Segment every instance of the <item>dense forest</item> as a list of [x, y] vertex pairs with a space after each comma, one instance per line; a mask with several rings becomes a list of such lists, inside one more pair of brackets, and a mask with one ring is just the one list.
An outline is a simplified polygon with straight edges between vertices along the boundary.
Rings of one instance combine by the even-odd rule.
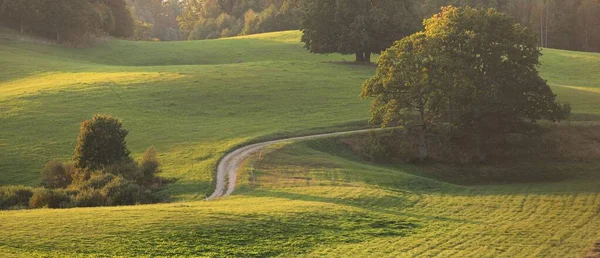
[[[301, 0], [0, 0], [0, 23], [18, 30], [22, 33], [27, 33], [54, 39], [60, 42], [75, 42], [84, 41], [93, 36], [101, 36], [106, 35], [141, 40], [167, 41], [209, 39], [284, 30], [302, 29], [303, 18], [312, 16], [306, 15]], [[538, 34], [539, 45], [544, 47], [575, 50], [600, 52], [600, 0], [426, 0], [414, 2], [421, 9], [416, 11], [420, 17], [424, 18], [438, 12], [442, 6], [451, 5], [495, 8], [510, 15], [516, 20]], [[323, 0], [325, 4], [335, 0]]]
[[124, 0], [0, 0], [0, 23], [19, 30], [21, 34], [31, 34], [53, 39], [59, 42], [79, 43], [86, 41], [91, 37], [101, 35], [108, 35], [127, 38], [133, 34], [134, 22], [130, 14], [129, 8]]

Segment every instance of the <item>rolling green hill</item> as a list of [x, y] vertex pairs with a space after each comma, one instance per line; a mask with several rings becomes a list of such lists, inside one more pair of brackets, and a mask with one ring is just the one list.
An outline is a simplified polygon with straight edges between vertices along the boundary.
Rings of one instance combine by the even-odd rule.
[[[130, 132], [128, 143], [136, 157], [153, 144], [160, 152], [165, 176], [180, 179], [166, 190], [181, 202], [144, 206], [50, 210], [0, 211], [0, 253], [10, 256], [256, 256], [363, 256], [394, 257], [402, 256], [447, 257], [582, 257], [600, 234], [600, 179], [592, 174], [561, 182], [530, 184], [459, 186], [417, 176], [419, 167], [384, 167], [364, 162], [329, 139], [278, 145], [253, 158], [240, 177], [240, 188], [235, 196], [211, 202], [201, 200], [211, 189], [212, 174], [219, 158], [234, 146], [256, 139], [357, 127], [368, 118], [368, 101], [359, 101], [360, 83], [374, 73], [374, 67], [357, 66], [339, 62], [353, 58], [336, 55], [322, 56], [308, 54], [300, 45], [298, 32], [281, 32], [238, 38], [193, 42], [150, 43], [146, 42], [109, 41], [90, 48], [70, 49], [4, 39], [0, 41], [0, 157], [0, 184], [37, 184], [40, 166], [52, 159], [68, 159], [73, 151], [79, 123], [97, 113], [106, 113], [122, 118]], [[572, 103], [575, 120], [600, 120], [600, 55], [546, 49], [540, 72], [552, 85], [560, 100]], [[598, 164], [581, 164], [582, 170], [589, 170]]]

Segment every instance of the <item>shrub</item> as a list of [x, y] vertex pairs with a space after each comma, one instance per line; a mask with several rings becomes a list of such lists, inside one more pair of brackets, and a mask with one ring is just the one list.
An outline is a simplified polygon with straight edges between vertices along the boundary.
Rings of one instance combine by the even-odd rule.
[[126, 205], [143, 204], [152, 203], [154, 198], [152, 196], [152, 192], [149, 190], [136, 184], [121, 177], [116, 177], [103, 188], [100, 192], [106, 197], [107, 201], [107, 205], [112, 206]]
[[11, 209], [28, 208], [30, 199], [33, 195], [33, 189], [29, 187], [21, 186], [4, 186], [0, 188], [0, 209]]
[[45, 165], [41, 172], [41, 177], [42, 185], [49, 188], [65, 188], [71, 184], [75, 173], [75, 169], [74, 165], [70, 164], [65, 164], [59, 161], [51, 161]]
[[107, 166], [131, 160], [130, 156], [130, 152], [127, 148], [125, 138], [129, 132], [123, 128], [120, 120], [110, 116], [104, 115], [94, 115], [91, 120], [84, 121], [81, 125], [74, 157], [75, 165], [78, 169], [93, 171], [103, 169]]
[[56, 189], [52, 190], [41, 188], [43, 189], [37, 189], [33, 194], [29, 202], [29, 207], [32, 208], [66, 208], [71, 206], [71, 199], [65, 190], [60, 190]]
[[156, 174], [160, 172], [160, 165], [158, 159], [158, 153], [154, 147], [149, 147], [145, 152], [142, 158], [139, 168], [141, 180], [136, 181], [141, 185], [147, 186], [151, 186], [156, 178]]
[[107, 174], [101, 173], [96, 173], [98, 174], [93, 174], [89, 179], [83, 182], [76, 186], [78, 188], [76, 189], [84, 190], [93, 189], [98, 190], [103, 188], [110, 182], [117, 177], [116, 175], [108, 173]]
[[100, 191], [100, 190], [90, 188], [90, 189], [83, 190], [78, 193], [75, 197], [75, 202], [78, 207], [97, 207], [106, 205], [106, 198]]
[[142, 177], [139, 170], [138, 165], [135, 161], [131, 160], [127, 160], [122, 162], [110, 165], [101, 171], [102, 173], [111, 174], [118, 176], [121, 176], [128, 180], [136, 181]]

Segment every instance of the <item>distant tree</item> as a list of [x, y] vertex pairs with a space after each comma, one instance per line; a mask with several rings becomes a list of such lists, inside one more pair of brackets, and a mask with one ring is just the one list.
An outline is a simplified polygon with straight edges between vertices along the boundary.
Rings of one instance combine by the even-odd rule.
[[131, 163], [130, 152], [127, 148], [125, 138], [129, 132], [123, 128], [120, 120], [110, 116], [104, 115], [94, 115], [92, 119], [84, 121], [81, 125], [74, 157], [75, 165], [79, 169], [92, 171], [104, 169], [109, 166], [121, 163]]
[[419, 21], [418, 8], [412, 0], [357, 1], [317, 0], [306, 0], [301, 2], [304, 13], [301, 26], [303, 32], [302, 41], [310, 52], [322, 54], [332, 53], [355, 54], [357, 62], [370, 62], [371, 53], [379, 53], [389, 47], [393, 42], [413, 33], [419, 29]]
[[526, 29], [518, 25], [506, 15], [491, 9], [487, 10], [482, 9], [446, 7], [440, 13], [425, 21], [425, 30], [397, 42], [381, 55], [376, 75], [363, 84], [362, 98], [374, 98], [371, 110], [373, 122], [386, 126], [396, 124], [402, 124], [417, 127], [421, 159], [427, 158], [426, 133], [431, 126], [438, 124], [446, 124], [476, 133], [496, 134], [522, 130], [540, 119], [555, 121], [565, 119], [569, 111], [568, 105], [556, 104], [555, 96], [546, 82], [539, 75], [536, 69], [541, 53], [537, 46], [537, 38]]

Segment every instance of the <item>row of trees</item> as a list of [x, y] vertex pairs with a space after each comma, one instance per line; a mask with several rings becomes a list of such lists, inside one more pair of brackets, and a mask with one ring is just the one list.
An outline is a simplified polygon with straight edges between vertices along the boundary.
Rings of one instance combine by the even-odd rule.
[[0, 23], [10, 26], [23, 32], [54, 38], [58, 41], [75, 41], [87, 36], [107, 34], [118, 37], [126, 37], [138, 40], [188, 40], [207, 39], [303, 28], [305, 32], [303, 40], [313, 53], [339, 52], [346, 54], [356, 54], [359, 61], [368, 59], [368, 53], [377, 53], [390, 46], [392, 42], [421, 29], [421, 20], [439, 11], [442, 6], [465, 6], [494, 8], [509, 15], [522, 25], [538, 34], [537, 45], [545, 47], [586, 51], [600, 51], [600, 0], [433, 0], [418, 1], [414, 0], [350, 1], [327, 0], [121, 0], [0, 0]]
[[182, 38], [187, 40], [208, 39], [241, 35], [246, 35], [266, 32], [298, 29], [300, 24], [300, 13], [299, 4], [300, 0], [189, 0], [185, 0], [181, 2], [182, 4], [182, 14], [176, 19], [179, 22]]
[[537, 42], [539, 46], [553, 48], [586, 51], [600, 52], [600, 0], [489, 0], [485, 1], [475, 0], [426, 0], [423, 5], [424, 18], [439, 11], [440, 6], [452, 5], [457, 6], [490, 7], [506, 13], [512, 17], [522, 25], [527, 27], [532, 31], [538, 34]]
[[91, 36], [108, 35], [119, 37], [130, 37], [133, 32], [133, 21], [128, 8], [124, 0], [4, 0], [0, 0], [0, 23], [19, 30], [23, 34], [28, 34], [52, 38], [59, 42], [80, 42]]

